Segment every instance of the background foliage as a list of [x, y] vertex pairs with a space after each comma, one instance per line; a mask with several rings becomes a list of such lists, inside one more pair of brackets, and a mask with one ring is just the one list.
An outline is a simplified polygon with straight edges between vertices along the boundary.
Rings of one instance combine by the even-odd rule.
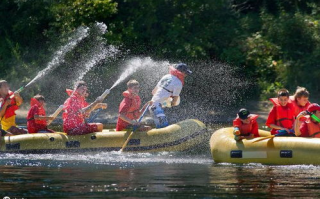
[[[245, 0], [156, 0], [40, 0], [36, 1], [28, 0], [1, 0], [0, 5], [0, 76], [15, 84], [21, 85], [21, 81], [25, 82], [35, 75], [48, 61], [51, 55], [63, 41], [64, 37], [81, 25], [88, 26], [96, 21], [103, 22], [108, 25], [108, 32], [105, 36], [109, 43], [119, 46], [124, 50], [130, 49], [129, 54], [134, 55], [147, 55], [156, 59], [179, 60], [186, 62], [191, 62], [195, 60], [226, 62], [241, 76], [256, 84], [251, 94], [264, 98], [273, 96], [275, 90], [284, 87], [289, 88], [293, 92], [297, 85], [307, 87], [312, 93], [317, 94], [320, 90], [318, 80], [320, 76], [320, 4], [318, 0]], [[204, 66], [200, 64], [195, 66], [195, 70], [200, 70]]]

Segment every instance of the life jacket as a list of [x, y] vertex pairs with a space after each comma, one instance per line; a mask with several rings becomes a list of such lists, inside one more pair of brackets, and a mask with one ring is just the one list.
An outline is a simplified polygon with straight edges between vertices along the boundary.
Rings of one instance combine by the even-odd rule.
[[47, 129], [47, 123], [45, 119], [35, 120], [34, 116], [35, 114], [35, 108], [39, 109], [38, 110], [37, 115], [42, 116], [46, 116], [46, 114], [45, 110], [43, 106], [41, 106], [40, 102], [34, 98], [31, 98], [31, 99], [30, 103], [31, 107], [28, 113], [27, 118], [27, 126], [29, 133], [37, 133], [38, 131]]
[[[258, 115], [254, 114], [250, 114], [249, 121], [251, 121], [247, 124], [243, 123], [238, 116], [233, 122], [235, 127], [238, 127], [240, 131], [242, 136], [246, 136], [251, 134], [249, 133], [253, 133], [252, 131], [253, 123], [257, 121]], [[240, 124], [242, 125], [239, 125]]]
[[[127, 113], [125, 114], [128, 118], [133, 120], [134, 119], [138, 119], [139, 117], [139, 111], [141, 104], [141, 100], [139, 96], [137, 95], [132, 95], [129, 91], [125, 91], [124, 90], [123, 95], [125, 98], [129, 98], [131, 102], [131, 105]], [[120, 105], [121, 107], [121, 104]]]
[[63, 121], [63, 127], [65, 132], [71, 129], [75, 128], [84, 123], [85, 123], [85, 115], [83, 115], [80, 111], [80, 109], [84, 108], [83, 103], [84, 98], [79, 94], [77, 92], [73, 92], [73, 93], [64, 103], [64, 107], [63, 109], [64, 111], [62, 115]]
[[295, 100], [294, 96], [290, 96], [290, 98], [289, 98], [292, 103], [294, 107], [294, 111], [295, 115], [296, 118], [298, 114], [303, 111], [307, 110], [307, 108], [311, 103], [308, 101], [305, 106], [302, 106], [298, 105], [297, 101]]
[[[11, 117], [15, 115], [15, 111], [19, 109], [18, 104], [17, 106], [16, 101], [14, 97], [11, 100], [10, 106], [9, 104], [7, 107], [5, 113], [3, 117], [6, 119]], [[12, 91], [9, 91], [5, 98], [3, 100], [3, 104], [2, 102], [1, 108], [2, 108], [5, 102], [9, 97], [10, 99], [10, 96], [14, 94]]]
[[[276, 109], [276, 125], [286, 128], [291, 129], [293, 128], [294, 118], [294, 108], [292, 102], [289, 101], [286, 106], [281, 106], [278, 101], [278, 98], [270, 98], [270, 100], [274, 105], [274, 106]], [[275, 99], [277, 100], [274, 100]]]
[[314, 122], [312, 121], [310, 116], [304, 116], [308, 119], [304, 122], [306, 122], [308, 129], [308, 131], [309, 137], [320, 138], [320, 123], [316, 122]]
[[184, 84], [184, 80], [186, 75], [182, 72], [176, 69], [171, 66], [169, 68], [169, 73], [172, 75], [176, 76], [182, 83], [183, 86]]

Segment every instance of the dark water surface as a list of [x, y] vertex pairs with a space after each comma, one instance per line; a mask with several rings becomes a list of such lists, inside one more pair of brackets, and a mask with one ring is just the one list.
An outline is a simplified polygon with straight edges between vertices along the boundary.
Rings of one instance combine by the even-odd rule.
[[11, 198], [128, 198], [132, 199], [139, 198], [201, 198], [205, 199], [212, 198], [275, 198], [304, 197], [311, 198], [320, 196], [320, 168], [312, 165], [278, 166], [255, 164], [238, 165], [234, 164], [215, 164], [209, 154], [187, 154], [162, 152], [158, 153], [141, 153], [137, 154], [112, 152], [102, 152], [100, 153], [70, 154], [35, 154], [31, 155], [19, 154], [0, 154], [0, 161], [1, 172], [0, 181], [0, 199], [7, 195]]

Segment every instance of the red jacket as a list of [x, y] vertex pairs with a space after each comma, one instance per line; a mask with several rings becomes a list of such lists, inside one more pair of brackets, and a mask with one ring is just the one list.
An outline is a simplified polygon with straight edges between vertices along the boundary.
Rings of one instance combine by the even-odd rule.
[[31, 133], [36, 133], [41, 130], [46, 130], [47, 128], [47, 124], [46, 120], [40, 119], [42, 120], [35, 120], [34, 117], [36, 115], [42, 116], [46, 116], [46, 113], [44, 108], [39, 102], [39, 101], [33, 98], [32, 97], [30, 103], [31, 107], [28, 113], [27, 118], [27, 124], [28, 132]]
[[[7, 106], [4, 116], [4, 118], [8, 118], [14, 116], [15, 114], [16, 116], [15, 111], [19, 109], [19, 106], [16, 105], [16, 101], [14, 97], [11, 100], [11, 101], [10, 105]], [[13, 92], [11, 91], [9, 91], [5, 98], [2, 100], [3, 102], [1, 106], [2, 108], [4, 104], [7, 99], [12, 95], [13, 95]]]
[[[291, 97], [290, 95], [290, 99], [294, 107], [295, 116], [296, 118], [298, 114], [303, 111], [307, 110], [307, 107], [312, 103], [308, 102], [307, 103], [305, 106], [301, 106], [297, 104], [297, 102], [292, 95]], [[303, 116], [302, 118], [304, 118]]]
[[[284, 128], [291, 129], [293, 128], [294, 118], [294, 108], [292, 103], [288, 102], [286, 106], [281, 106], [278, 102], [277, 100], [272, 100], [276, 98], [271, 98], [270, 101], [272, 101], [274, 105], [269, 114], [266, 124], [269, 128], [271, 124], [274, 124], [280, 126]], [[276, 134], [276, 130], [278, 129], [272, 129], [271, 132], [271, 134]]]
[[247, 136], [253, 133], [254, 137], [259, 137], [258, 129], [258, 125], [257, 121], [258, 115], [252, 114], [250, 114], [249, 121], [250, 119], [250, 123], [249, 124], [245, 124], [241, 121], [239, 117], [238, 117], [234, 120], [233, 121], [233, 125], [234, 127], [238, 127], [242, 136]]
[[[137, 95], [133, 95], [128, 91], [124, 91], [123, 94], [124, 98], [120, 104], [119, 109], [119, 114], [125, 114], [125, 116], [132, 120], [136, 120], [139, 119], [139, 111], [141, 104], [141, 100], [139, 96]], [[120, 131], [126, 128], [130, 124], [123, 120], [119, 117], [117, 123], [116, 130], [119, 131]]]
[[75, 92], [65, 101], [64, 105], [63, 122], [63, 128], [65, 132], [69, 132], [68, 131], [77, 127], [85, 122], [85, 116], [80, 112], [83, 107], [84, 109], [84, 98], [76, 92]]
[[[308, 135], [308, 136], [309, 137], [320, 138], [320, 123], [312, 121], [310, 117], [311, 116], [306, 116], [307, 119], [306, 120], [304, 123], [304, 125], [301, 125], [300, 129], [301, 133], [301, 135]], [[307, 136], [302, 136], [303, 137], [307, 137]]]

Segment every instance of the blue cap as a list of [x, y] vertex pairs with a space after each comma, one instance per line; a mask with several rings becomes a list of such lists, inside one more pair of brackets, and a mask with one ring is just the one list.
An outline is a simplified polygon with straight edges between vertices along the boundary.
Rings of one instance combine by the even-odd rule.
[[186, 64], [183, 63], [179, 63], [175, 65], [175, 68], [178, 70], [187, 74], [192, 74], [192, 72], [188, 67]]

